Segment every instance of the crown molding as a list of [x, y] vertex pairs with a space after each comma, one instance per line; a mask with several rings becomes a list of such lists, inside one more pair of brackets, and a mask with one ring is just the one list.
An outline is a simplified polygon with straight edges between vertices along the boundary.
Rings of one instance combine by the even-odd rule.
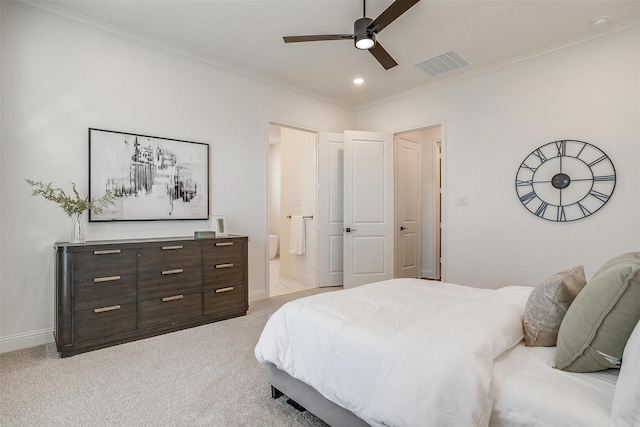
[[260, 82], [310, 97], [320, 101], [332, 104], [339, 107], [355, 111], [357, 106], [344, 103], [310, 90], [278, 80], [269, 78], [257, 73], [219, 61], [197, 53], [149, 38], [137, 33], [119, 28], [109, 24], [66, 10], [60, 7], [37, 0], [3, 0], [4, 3], [14, 5], [27, 10], [47, 16], [77, 27], [123, 41], [131, 43], [144, 48], [185, 60], [213, 69], [251, 80]]
[[213, 69], [294, 92], [338, 107], [356, 111], [361, 111], [388, 102], [450, 85], [540, 59], [602, 41], [640, 28], [640, 19], [628, 21], [611, 28], [607, 31], [595, 35], [585, 36], [528, 54], [507, 60], [435, 82], [359, 105], [348, 104], [307, 89], [278, 80], [238, 67], [165, 43], [154, 40], [136, 33], [113, 26], [75, 13], [39, 0], [4, 0], [4, 4], [11, 4], [76, 26], [80, 28], [107, 36]]
[[357, 106], [355, 110], [360, 111], [391, 101], [396, 100], [412, 95], [427, 92], [439, 88], [448, 86], [463, 81], [474, 79], [474, 78], [510, 68], [524, 63], [531, 62], [544, 58], [552, 56], [558, 53], [572, 50], [613, 38], [617, 37], [628, 32], [640, 29], [640, 19], [625, 22], [614, 27], [605, 32], [594, 35], [580, 37], [567, 42], [562, 43], [531, 53], [523, 55], [471, 71], [436, 82], [427, 84], [407, 91], [381, 98], [371, 102]]

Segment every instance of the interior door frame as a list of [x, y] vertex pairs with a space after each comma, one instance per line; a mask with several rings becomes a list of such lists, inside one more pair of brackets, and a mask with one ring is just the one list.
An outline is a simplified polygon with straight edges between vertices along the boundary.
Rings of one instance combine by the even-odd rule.
[[[447, 155], [446, 132], [446, 119], [441, 119], [410, 127], [398, 129], [392, 132], [393, 138], [400, 134], [436, 126], [440, 126], [441, 132], [441, 167], [440, 171], [441, 177], [441, 237], [440, 241], [441, 255], [441, 267], [440, 276], [442, 281], [446, 281], [447, 275], [447, 255], [448, 251], [447, 244], [447, 205], [446, 201], [447, 187], [447, 173], [446, 159]], [[265, 206], [267, 206], [267, 214], [264, 218], [265, 235], [264, 239], [265, 281], [265, 288], [263, 292], [257, 291], [252, 294], [260, 294], [264, 293], [264, 297], [270, 297], [270, 289], [269, 285], [270, 279], [269, 256], [269, 216], [268, 207], [269, 187], [268, 178], [269, 158], [268, 154], [269, 144], [269, 134], [268, 130], [270, 124], [292, 128], [315, 133], [319, 135], [322, 131], [314, 128], [271, 118], [267, 118], [265, 125], [266, 144], [265, 169]], [[318, 191], [316, 193], [317, 202], [319, 207]], [[316, 266], [320, 261], [316, 258]], [[260, 299], [260, 295], [256, 295], [256, 299]], [[316, 284], [318, 279], [316, 271]], [[317, 249], [316, 254], [320, 253]]]
[[[264, 293], [265, 298], [270, 298], [270, 269], [269, 246], [269, 225], [270, 221], [269, 206], [269, 196], [270, 192], [269, 183], [269, 150], [270, 140], [269, 127], [272, 125], [280, 127], [284, 127], [301, 131], [316, 134], [316, 157], [318, 148], [318, 141], [320, 130], [302, 125], [292, 124], [288, 122], [271, 118], [267, 118], [265, 130], [266, 140], [265, 173], [265, 198], [266, 214], [264, 218], [264, 225], [266, 232], [264, 239], [264, 244], [265, 276], [264, 278], [265, 288], [263, 292], [258, 291], [254, 293]], [[318, 232], [317, 227], [312, 231], [316, 234], [315, 282], [316, 288], [318, 285], [318, 241], [317, 236]], [[316, 169], [316, 204], [318, 210], [319, 208], [318, 173]], [[282, 241], [280, 240], [279, 245], [282, 250]], [[255, 299], [261, 299], [258, 295]]]
[[443, 266], [442, 257], [442, 213], [443, 206], [442, 187], [443, 189], [442, 180], [442, 140], [433, 141], [433, 155], [435, 160], [434, 177], [434, 183], [437, 179], [439, 183], [440, 194], [437, 196], [439, 205], [439, 210], [436, 214], [439, 230], [437, 234], [437, 245], [439, 249], [438, 254], [439, 258], [436, 267], [436, 275], [438, 279], [442, 280], [442, 264]]
[[[392, 132], [394, 140], [398, 136], [407, 133], [418, 131], [425, 129], [439, 126], [441, 135], [440, 142], [441, 146], [440, 165], [441, 188], [440, 217], [440, 281], [446, 281], [447, 253], [447, 214], [446, 191], [447, 186], [446, 163], [446, 151], [447, 147], [446, 140], [446, 119], [440, 119], [432, 122], [428, 122], [424, 124], [399, 129]], [[425, 225], [423, 223], [423, 231]], [[394, 246], [394, 251], [397, 249]]]

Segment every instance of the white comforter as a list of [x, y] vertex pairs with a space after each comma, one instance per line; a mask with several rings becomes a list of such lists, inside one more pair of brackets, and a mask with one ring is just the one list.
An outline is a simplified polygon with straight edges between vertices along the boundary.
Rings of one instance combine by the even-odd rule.
[[260, 363], [271, 362], [292, 376], [310, 385], [328, 399], [354, 413], [372, 426], [487, 426], [492, 408], [491, 384], [493, 360], [522, 339], [522, 315], [531, 287], [508, 287], [497, 290], [480, 289], [444, 283], [413, 279], [395, 279], [346, 290], [321, 294], [293, 301], [285, 305], [271, 316], [254, 351]]

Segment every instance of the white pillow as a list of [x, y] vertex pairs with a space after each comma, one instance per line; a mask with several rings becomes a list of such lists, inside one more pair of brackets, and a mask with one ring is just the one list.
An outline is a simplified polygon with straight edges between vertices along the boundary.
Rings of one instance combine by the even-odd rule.
[[635, 327], [624, 349], [622, 363], [613, 398], [610, 425], [611, 427], [634, 426], [640, 426], [640, 321]]

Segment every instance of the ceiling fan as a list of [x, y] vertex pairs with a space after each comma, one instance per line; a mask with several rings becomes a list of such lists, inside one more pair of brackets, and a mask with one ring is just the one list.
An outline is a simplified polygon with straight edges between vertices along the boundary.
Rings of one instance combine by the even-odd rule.
[[397, 63], [383, 47], [376, 40], [376, 35], [420, 0], [396, 0], [384, 11], [375, 19], [366, 17], [366, 7], [365, 0], [363, 0], [363, 17], [355, 21], [353, 34], [302, 35], [300, 36], [287, 36], [283, 37], [285, 43], [334, 40], [354, 40], [355, 47], [362, 50], [368, 50], [385, 69], [387, 70], [398, 65]]

